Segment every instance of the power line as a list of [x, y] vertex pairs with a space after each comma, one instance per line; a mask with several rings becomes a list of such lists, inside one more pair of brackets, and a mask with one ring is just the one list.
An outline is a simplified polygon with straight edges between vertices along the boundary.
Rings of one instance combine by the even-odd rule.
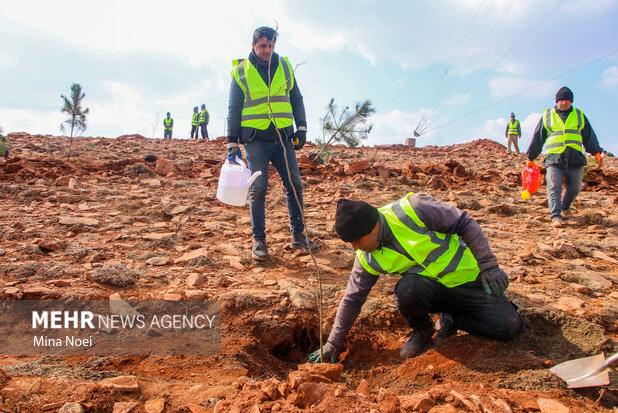
[[426, 131], [434, 131], [440, 128], [470, 116], [515, 97], [519, 96], [564, 76], [573, 72], [602, 60], [618, 52], [618, 48], [614, 50], [567, 71], [561, 73], [551, 78], [536, 84], [515, 94], [509, 96], [482, 107], [467, 114], [447, 122], [446, 122]]

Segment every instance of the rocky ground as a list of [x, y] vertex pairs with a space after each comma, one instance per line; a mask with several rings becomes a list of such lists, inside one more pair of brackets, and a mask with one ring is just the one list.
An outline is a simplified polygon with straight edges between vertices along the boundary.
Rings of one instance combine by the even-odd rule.
[[[544, 187], [527, 202], [519, 199], [520, 172], [525, 158], [507, 154], [503, 146], [487, 139], [459, 145], [412, 149], [401, 146], [351, 149], [335, 146], [332, 159], [320, 166], [309, 161], [311, 144], [298, 153], [305, 186], [306, 217], [311, 234], [322, 247], [316, 255], [324, 290], [324, 331], [328, 333], [354, 257], [350, 247], [337, 239], [333, 226], [336, 200], [341, 196], [365, 199], [380, 206], [410, 191], [425, 192], [469, 212], [482, 225], [500, 262], [512, 278], [508, 293], [525, 318], [526, 330], [516, 341], [505, 343], [460, 334], [441, 343], [415, 359], [401, 361], [397, 354], [409, 332], [392, 299], [395, 277], [383, 277], [375, 287], [347, 341], [342, 365], [305, 365], [306, 355], [318, 345], [317, 277], [310, 256], [290, 251], [287, 212], [284, 193], [278, 178], [272, 179], [267, 205], [267, 231], [272, 260], [262, 265], [251, 261], [249, 208], [226, 207], [215, 199], [218, 176], [225, 150], [223, 142], [163, 141], [134, 136], [77, 139], [10, 133], [11, 158], [0, 161], [0, 296], [3, 300], [92, 298], [190, 300], [215, 300], [222, 305], [222, 345], [217, 356], [0, 356], [0, 412], [60, 411], [65, 412], [288, 412], [304, 410], [331, 412], [615, 412], [618, 401], [618, 375], [611, 373], [613, 384], [604, 388], [569, 390], [547, 368], [570, 359], [618, 349], [618, 161], [608, 158], [602, 171], [590, 166], [572, 218], [563, 230], [550, 227]], [[156, 164], [143, 161], [149, 153], [158, 156]]]

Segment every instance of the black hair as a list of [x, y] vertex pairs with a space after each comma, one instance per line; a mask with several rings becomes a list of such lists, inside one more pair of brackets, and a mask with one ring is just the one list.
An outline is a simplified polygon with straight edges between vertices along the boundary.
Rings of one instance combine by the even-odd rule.
[[271, 41], [275, 42], [277, 38], [277, 31], [274, 29], [270, 27], [263, 26], [256, 29], [253, 34], [252, 45], [254, 45], [258, 42], [260, 38], [265, 37], [270, 41]]

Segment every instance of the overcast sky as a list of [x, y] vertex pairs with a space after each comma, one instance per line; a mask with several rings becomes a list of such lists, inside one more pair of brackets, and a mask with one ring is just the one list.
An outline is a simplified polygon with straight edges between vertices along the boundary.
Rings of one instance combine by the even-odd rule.
[[210, 136], [224, 135], [232, 59], [248, 56], [253, 29], [263, 25], [278, 26], [280, 35], [275, 51], [289, 58], [296, 69], [296, 76], [307, 107], [310, 139], [321, 136], [320, 119], [331, 96], [339, 104], [352, 106], [355, 102], [370, 98], [378, 112], [371, 118], [374, 125], [368, 144], [399, 143], [410, 136], [422, 115], [429, 117], [433, 131], [419, 138], [418, 145], [455, 143], [485, 137], [503, 141], [505, 124], [511, 110], [522, 120], [524, 149], [543, 109], [554, 105], [555, 91], [566, 84], [575, 92], [575, 105], [585, 111], [604, 148], [618, 154], [618, 138], [610, 123], [618, 93], [618, 52], [556, 79], [561, 74], [618, 49], [618, 0], [512, 0], [372, 1], [338, 2], [319, 0], [257, 2], [167, 1], [10, 1], [0, 0], [0, 125], [6, 131], [59, 134], [61, 94], [68, 94], [71, 83], [80, 83], [86, 94], [85, 105], [91, 109], [86, 136], [115, 136], [136, 132], [151, 138], [156, 123], [156, 137], [162, 136], [161, 119], [168, 110], [175, 119], [175, 137], [188, 137], [192, 107], [205, 103], [211, 115]]

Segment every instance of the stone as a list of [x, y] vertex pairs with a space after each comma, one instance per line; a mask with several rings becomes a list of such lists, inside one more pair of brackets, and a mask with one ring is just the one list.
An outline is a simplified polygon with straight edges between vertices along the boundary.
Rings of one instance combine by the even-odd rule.
[[186, 278], [185, 283], [187, 286], [192, 288], [201, 286], [205, 281], [205, 277], [203, 274], [197, 273], [192, 273]]
[[186, 213], [187, 212], [192, 209], [192, 206], [188, 205], [179, 205], [169, 210], [168, 215], [174, 216]]
[[[192, 413], [211, 413], [213, 410], [205, 408], [196, 404], [192, 403], [187, 403], [186, 408]], [[219, 400], [215, 406], [214, 411], [215, 412], [220, 412], [229, 411], [231, 410], [226, 410], [224, 405], [221, 402], [221, 405], [218, 409], [217, 407], [222, 400]]]
[[298, 366], [298, 370], [307, 372], [311, 374], [315, 374], [323, 376], [335, 381], [339, 379], [343, 371], [343, 364], [339, 363], [320, 363], [316, 364], [312, 363], [306, 363]]
[[60, 293], [49, 288], [40, 286], [33, 286], [31, 287], [27, 287], [23, 290], [22, 295], [23, 293], [23, 299], [30, 299], [51, 298], [58, 298], [60, 295]]
[[349, 175], [353, 175], [371, 168], [371, 163], [367, 160], [360, 160], [362, 161], [353, 162], [349, 164], [345, 165], [344, 170], [345, 174]]
[[399, 413], [401, 410], [401, 404], [398, 396], [388, 389], [380, 388], [377, 400], [380, 413]]
[[70, 176], [62, 176], [55, 179], [54, 184], [56, 186], [68, 186], [68, 184], [71, 178]]
[[458, 413], [461, 411], [456, 408], [450, 404], [444, 404], [446, 405], [442, 405], [436, 406], [431, 409], [430, 409], [428, 413]]
[[176, 293], [166, 293], [165, 295], [164, 293], [163, 299], [167, 301], [181, 301], [183, 297], [182, 294]]
[[165, 257], [159, 256], [161, 257], [152, 257], [146, 260], [146, 264], [154, 266], [162, 266], [167, 265], [171, 263], [171, 259], [169, 257]]
[[174, 260], [175, 264], [187, 262], [200, 257], [206, 257], [208, 253], [208, 252], [207, 248], [203, 247], [189, 252]]
[[61, 216], [59, 219], [59, 224], [64, 225], [76, 225], [95, 226], [99, 226], [100, 222], [96, 219], [93, 218], [81, 217]]
[[0, 390], [2, 390], [10, 380], [10, 377], [3, 371], [5, 370], [0, 369]]
[[38, 244], [38, 248], [43, 252], [47, 253], [57, 251], [65, 248], [67, 244], [67, 243], [63, 241], [49, 240], [41, 240]]
[[421, 413], [426, 413], [430, 411], [435, 405], [436, 407], [436, 403], [432, 398], [428, 397], [424, 397], [418, 401], [413, 407], [414, 411], [417, 411]]
[[317, 382], [332, 383], [332, 380], [320, 375], [314, 375], [304, 371], [300, 371], [296, 370], [297, 371], [291, 371], [288, 375], [288, 381], [292, 389], [297, 389], [302, 383], [311, 382]]
[[69, 189], [74, 190], [82, 188], [80, 183], [76, 178], [72, 177], [69, 180], [67, 185]]
[[613, 283], [601, 274], [593, 271], [585, 271], [575, 276], [576, 282], [590, 288], [591, 290], [601, 292], [610, 292], [613, 288]]
[[152, 399], [147, 401], [144, 406], [145, 413], [163, 413], [165, 410], [166, 400], [163, 398], [159, 398], [157, 399]]
[[324, 397], [327, 391], [331, 388], [332, 384], [323, 383], [317, 382], [307, 382], [299, 385], [296, 396], [295, 405], [300, 408], [308, 408], [314, 405], [319, 403]]
[[516, 205], [507, 203], [502, 203], [497, 205], [491, 206], [487, 208], [488, 211], [499, 215], [506, 216], [511, 216], [515, 215], [519, 213], [519, 209]]
[[578, 298], [566, 296], [558, 298], [558, 301], [550, 305], [554, 308], [565, 312], [569, 312], [581, 309], [585, 305], [584, 301]]
[[449, 393], [450, 396], [454, 397], [456, 401], [455, 404], [465, 408], [471, 411], [475, 411], [476, 409], [474, 403], [473, 403], [461, 394], [454, 390], [451, 390]]
[[131, 393], [140, 391], [140, 387], [136, 377], [137, 376], [127, 375], [125, 376], [120, 376], [109, 378], [99, 381], [99, 385], [104, 388], [114, 390], [121, 392]]
[[58, 413], [84, 413], [85, 410], [81, 404], [76, 402], [66, 402], [58, 411]]
[[207, 296], [207, 292], [205, 291], [200, 290], [196, 289], [192, 289], [190, 290], [185, 290], [185, 295], [188, 300], [198, 300], [205, 299]]
[[366, 379], [361, 379], [361, 380], [356, 390], [356, 392], [363, 395], [368, 397], [370, 393], [369, 391], [369, 387], [368, 383]]
[[116, 402], [115, 404], [114, 402], [112, 413], [136, 413], [138, 410], [139, 403], [137, 402]]
[[555, 400], [551, 399], [539, 398], [537, 401], [541, 413], [569, 413], [570, 409], [565, 406], [561, 403]]
[[165, 159], [157, 159], [155, 166], [155, 172], [159, 175], [166, 176], [172, 173], [178, 175], [182, 174], [180, 168], [173, 162], [169, 160]]
[[150, 188], [158, 188], [162, 187], [162, 183], [159, 179], [153, 178], [152, 178], [144, 181], [144, 184]]
[[142, 235], [142, 239], [149, 240], [155, 240], [155, 241], [168, 239], [172, 237], [172, 236], [176, 234], [172, 232], [170, 233], [149, 233]]

